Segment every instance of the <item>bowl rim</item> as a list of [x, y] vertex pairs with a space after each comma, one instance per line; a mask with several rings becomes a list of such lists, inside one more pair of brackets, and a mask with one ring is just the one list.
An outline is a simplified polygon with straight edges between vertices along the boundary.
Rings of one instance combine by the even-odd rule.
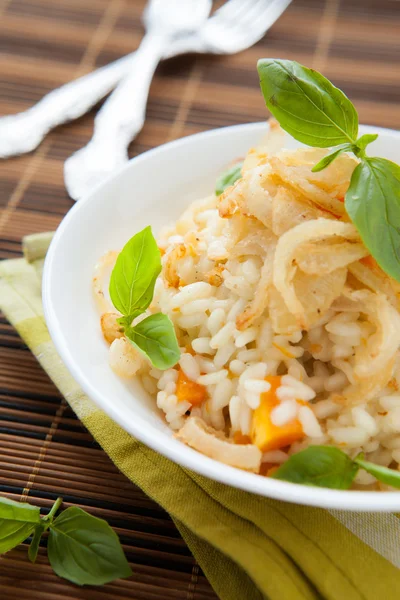
[[[136, 156], [117, 170], [105, 181], [98, 185], [85, 197], [81, 199], [70, 209], [61, 222], [52, 240], [46, 256], [43, 273], [42, 288], [44, 315], [51, 338], [60, 357], [72, 376], [91, 400], [126, 431], [152, 449], [179, 465], [224, 484], [270, 498], [312, 506], [331, 509], [386, 512], [400, 510], [400, 492], [388, 492], [335, 490], [301, 485], [267, 478], [226, 465], [208, 457], [186, 446], [182, 454], [183, 443], [165, 434], [154, 435], [146, 429], [150, 425], [142, 419], [132, 422], [127, 422], [122, 413], [89, 380], [67, 347], [61, 326], [57, 316], [57, 311], [52, 293], [52, 273], [61, 241], [76, 217], [85, 205], [96, 204], [97, 193], [100, 189], [118, 179], [122, 174], [131, 169], [139, 168], [142, 162], [156, 158], [158, 154], [168, 152], [197, 140], [207, 138], [211, 141], [214, 137], [242, 131], [258, 133], [265, 125], [265, 121], [219, 128], [198, 133], [169, 142]], [[390, 129], [360, 125], [362, 133], [371, 132], [389, 135], [395, 139], [400, 139], [400, 132]], [[167, 438], [171, 442], [164, 445]], [[146, 426], [141, 428], [143, 422]]]

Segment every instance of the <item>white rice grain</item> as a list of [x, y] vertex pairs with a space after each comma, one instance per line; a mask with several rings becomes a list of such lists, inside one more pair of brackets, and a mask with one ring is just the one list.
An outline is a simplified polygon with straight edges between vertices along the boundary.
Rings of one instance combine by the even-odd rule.
[[366, 431], [368, 435], [372, 437], [378, 433], [378, 427], [375, 419], [361, 406], [356, 406], [352, 408], [352, 413], [353, 421], [355, 426]]
[[215, 288], [209, 284], [205, 282], [196, 282], [183, 287], [173, 298], [171, 303], [173, 308], [177, 308], [188, 302], [202, 298], [207, 298], [211, 296]]
[[203, 354], [213, 354], [214, 350], [210, 348], [210, 342], [211, 338], [209, 337], [202, 337], [200, 338], [195, 338], [192, 342], [191, 344], [193, 349], [196, 353]]
[[335, 371], [337, 372], [327, 378], [324, 384], [325, 390], [329, 392], [337, 392], [341, 390], [348, 384], [348, 380], [345, 374], [341, 371]]
[[199, 376], [197, 379], [197, 383], [201, 384], [202, 385], [207, 385], [216, 384], [218, 383], [227, 377], [228, 373], [227, 369], [223, 369], [218, 371]]
[[213, 336], [210, 342], [210, 348], [217, 349], [230, 342], [233, 336], [233, 333], [235, 329], [235, 324], [232, 322], [228, 322]]
[[208, 245], [207, 250], [207, 257], [212, 260], [217, 261], [225, 260], [229, 257], [229, 253], [220, 239], [218, 239], [213, 241]]
[[338, 413], [340, 410], [340, 406], [336, 403], [329, 399], [321, 400], [312, 405], [312, 408], [314, 413], [318, 419], [324, 419]]
[[317, 438], [322, 436], [323, 434], [322, 430], [318, 421], [312, 410], [307, 406], [300, 406], [298, 413], [298, 418], [302, 426], [304, 432], [308, 437]]
[[255, 349], [251, 349], [247, 350], [243, 350], [237, 353], [237, 359], [243, 362], [248, 363], [254, 362], [259, 360], [260, 356], [260, 354], [259, 350]]
[[231, 423], [232, 431], [234, 432], [240, 430], [240, 410], [242, 402], [241, 398], [237, 395], [233, 395], [229, 402], [229, 415]]
[[298, 411], [299, 406], [297, 402], [291, 400], [287, 400], [276, 406], [275, 406], [271, 412], [271, 421], [275, 426], [280, 427], [291, 421], [296, 418]]
[[248, 344], [252, 342], [257, 338], [258, 330], [256, 327], [249, 327], [247, 330], [241, 333], [236, 337], [235, 342], [236, 347], [241, 348]]
[[248, 379], [264, 379], [267, 374], [267, 365], [264, 363], [256, 363], [256, 364], [249, 366], [241, 375], [239, 379], [239, 383], [244, 386], [244, 382]]
[[200, 326], [204, 323], [206, 318], [203, 313], [198, 313], [196, 314], [179, 316], [176, 321], [179, 326], [184, 329], [189, 329]]
[[246, 368], [246, 367], [245, 363], [237, 359], [235, 359], [230, 362], [229, 367], [229, 369], [233, 375], [241, 375]]
[[217, 369], [221, 369], [230, 359], [235, 352], [236, 348], [233, 342], [231, 342], [219, 348], [216, 353], [214, 357], [214, 363]]
[[215, 389], [210, 400], [210, 407], [212, 411], [216, 410], [217, 411], [222, 409], [229, 405], [232, 396], [233, 386], [232, 382], [229, 378], [225, 378], [215, 385]]
[[368, 433], [364, 430], [357, 427], [337, 427], [337, 428], [328, 429], [328, 433], [332, 439], [336, 444], [342, 445], [350, 448], [357, 447], [361, 446], [366, 443], [369, 438]]
[[202, 299], [194, 300], [181, 306], [181, 313], [184, 315], [190, 315], [203, 312], [210, 309], [213, 305], [213, 301], [212, 298], [200, 298]]
[[259, 407], [261, 399], [260, 394], [246, 391], [244, 394], [244, 398], [247, 404], [252, 410], [256, 410]]
[[201, 373], [213, 373], [217, 371], [217, 370], [213, 361], [200, 356], [195, 356], [196, 360], [200, 368]]
[[253, 412], [248, 405], [243, 401], [240, 406], [239, 423], [239, 429], [243, 435], [249, 435], [251, 430], [252, 416]]
[[249, 392], [257, 394], [261, 394], [269, 391], [271, 387], [270, 383], [264, 380], [256, 379], [249, 378], [244, 381], [244, 389]]
[[224, 309], [220, 308], [215, 308], [211, 313], [207, 320], [207, 327], [212, 336], [218, 333], [224, 324], [226, 319], [226, 315]]
[[179, 365], [189, 380], [195, 381], [199, 378], [200, 374], [200, 369], [198, 364], [195, 358], [191, 354], [187, 353], [182, 353], [179, 361]]
[[309, 386], [289, 375], [283, 375], [281, 382], [281, 386], [277, 390], [276, 395], [281, 401], [285, 400], [294, 399], [308, 401], [314, 398], [316, 394], [313, 389]]
[[242, 313], [246, 306], [246, 300], [242, 298], [239, 298], [233, 305], [227, 315], [227, 321], [236, 321], [237, 316], [241, 313]]
[[157, 387], [161, 390], [163, 390], [166, 384], [171, 381], [176, 382], [178, 377], [178, 371], [174, 369], [169, 369], [165, 371], [164, 371], [162, 375], [159, 379], [157, 383]]
[[164, 388], [164, 391], [169, 395], [175, 394], [176, 388], [176, 384], [172, 381], [171, 381], [167, 383]]

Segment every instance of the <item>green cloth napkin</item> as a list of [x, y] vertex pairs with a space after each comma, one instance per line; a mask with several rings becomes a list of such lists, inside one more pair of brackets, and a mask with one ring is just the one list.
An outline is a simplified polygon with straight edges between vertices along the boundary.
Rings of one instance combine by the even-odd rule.
[[116, 424], [87, 397], [72, 378], [60, 359], [50, 338], [43, 316], [40, 280], [44, 257], [52, 235], [48, 233], [26, 237], [23, 242], [25, 258], [3, 261], [0, 265], [0, 306], [83, 423], [121, 471], [169, 513], [221, 600], [310, 600], [321, 598], [332, 600], [374, 600], [381, 596], [388, 600], [398, 598], [400, 589], [400, 520], [393, 514], [352, 513], [299, 506], [256, 496], [209, 480], [174, 464], [134, 439]]

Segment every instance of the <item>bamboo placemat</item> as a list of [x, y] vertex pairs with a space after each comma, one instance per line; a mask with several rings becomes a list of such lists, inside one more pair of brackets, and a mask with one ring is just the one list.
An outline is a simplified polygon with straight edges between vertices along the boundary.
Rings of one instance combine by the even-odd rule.
[[[11, 326], [2, 318], [0, 326], [0, 493], [15, 499], [26, 498], [47, 509], [59, 494], [66, 502], [86, 507], [92, 514], [106, 518], [118, 532], [134, 571], [133, 578], [97, 589], [81, 589], [58, 578], [51, 572], [42, 547], [37, 566], [28, 562], [25, 548], [16, 549], [0, 559], [0, 598], [115, 600], [121, 598], [203, 600], [217, 598], [167, 515], [119, 473], [75, 417]], [[266, 113], [259, 89], [255, 64], [258, 57], [271, 56], [294, 59], [323, 71], [356, 102], [361, 122], [400, 129], [400, 81], [398, 67], [400, 59], [400, 3], [396, 0], [295, 0], [262, 41], [242, 54], [230, 57], [188, 56], [168, 61], [159, 68], [151, 89], [146, 125], [129, 150], [133, 156], [172, 139], [211, 128], [265, 119]], [[0, 0], [0, 115], [27, 109], [52, 88], [136, 49], [143, 33], [140, 18], [145, 0]], [[88, 141], [93, 125], [93, 113], [53, 132], [35, 153], [0, 163], [0, 258], [21, 256], [21, 237], [26, 234], [55, 229], [72, 204], [64, 189], [62, 173], [64, 159]]]

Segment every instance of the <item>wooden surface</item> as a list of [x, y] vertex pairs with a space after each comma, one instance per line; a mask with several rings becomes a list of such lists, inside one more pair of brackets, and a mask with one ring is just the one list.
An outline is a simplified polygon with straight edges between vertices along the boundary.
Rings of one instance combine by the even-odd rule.
[[[16, 499], [23, 497], [47, 509], [58, 495], [108, 520], [120, 536], [134, 571], [133, 578], [96, 589], [82, 589], [57, 578], [52, 572], [41, 547], [38, 564], [30, 566], [24, 546], [0, 558], [0, 597], [5, 599], [122, 599], [148, 600], [161, 599], [204, 600], [217, 598], [167, 515], [120, 474], [62, 401], [57, 391], [9, 324], [3, 318], [0, 322], [0, 493]], [[172, 139], [216, 127], [266, 119], [255, 66], [258, 57], [271, 56], [294, 59], [323, 71], [355, 101], [362, 122], [400, 129], [400, 3], [396, 0], [295, 0], [262, 41], [242, 54], [230, 57], [188, 56], [162, 63], [152, 84], [145, 128], [129, 149], [132, 156]], [[137, 48], [143, 33], [139, 19], [144, 5], [143, 0], [0, 0], [0, 115], [24, 110], [52, 89], [93, 68], [105, 64]], [[94, 112], [53, 132], [35, 153], [0, 163], [0, 258], [18, 257], [21, 253], [20, 239], [25, 234], [55, 229], [72, 204], [63, 187], [63, 161], [90, 138]]]

